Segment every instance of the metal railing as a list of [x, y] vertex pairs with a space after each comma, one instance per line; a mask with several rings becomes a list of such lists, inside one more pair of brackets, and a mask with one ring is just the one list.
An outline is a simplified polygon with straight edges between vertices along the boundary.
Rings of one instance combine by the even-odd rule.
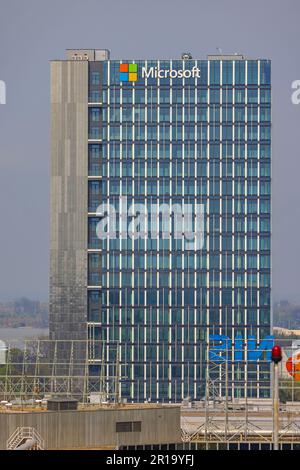
[[18, 427], [14, 432], [9, 438], [6, 446], [7, 450], [44, 450], [44, 441], [34, 427]]

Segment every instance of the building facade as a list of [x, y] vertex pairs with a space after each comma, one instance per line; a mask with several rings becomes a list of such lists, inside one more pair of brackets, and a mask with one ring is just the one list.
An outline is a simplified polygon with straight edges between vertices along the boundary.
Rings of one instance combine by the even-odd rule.
[[[214, 335], [224, 335], [232, 340], [232, 351], [237, 337], [239, 348], [247, 349], [247, 338], [253, 336], [257, 342], [270, 333], [271, 299], [271, 85], [269, 60], [246, 60], [241, 56], [209, 56], [207, 60], [195, 60], [187, 56], [179, 60], [109, 60], [108, 51], [69, 50], [65, 61], [53, 61], [51, 65], [52, 151], [50, 333], [52, 339], [99, 339], [118, 343], [121, 375], [121, 396], [137, 401], [178, 401], [188, 396], [198, 400], [206, 391], [210, 338]], [[228, 351], [226, 372], [231, 396], [268, 396], [269, 363], [263, 359], [249, 363], [243, 354], [234, 362], [232, 353]], [[157, 226], [150, 232], [150, 211], [161, 205], [168, 207], [189, 205], [195, 215], [197, 205], [204, 210], [202, 241], [191, 249], [186, 234], [175, 237], [174, 221], [170, 218], [170, 238], [162, 235], [161, 209], [157, 211]], [[223, 372], [220, 364], [210, 372], [223, 395]], [[90, 357], [91, 372], [98, 375], [100, 365]], [[109, 352], [106, 356], [108, 374], [110, 361]], [[115, 222], [110, 218], [115, 211]]]

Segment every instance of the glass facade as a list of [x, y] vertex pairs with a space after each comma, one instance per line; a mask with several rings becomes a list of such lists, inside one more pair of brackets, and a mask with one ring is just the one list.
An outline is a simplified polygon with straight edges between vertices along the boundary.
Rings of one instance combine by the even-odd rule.
[[[89, 332], [94, 338], [120, 342], [121, 382], [121, 396], [137, 401], [178, 401], [187, 396], [197, 400], [205, 394], [205, 378], [209, 339], [212, 334], [225, 335], [230, 338], [254, 336], [258, 340], [270, 334], [271, 246], [271, 104], [270, 60], [207, 60], [129, 61], [137, 65], [137, 80], [129, 81], [120, 78], [120, 61], [89, 62], [88, 197], [88, 282], [87, 299]], [[102, 203], [111, 203], [119, 214], [119, 196], [127, 196], [127, 206], [142, 204], [149, 208], [151, 204], [203, 204], [205, 213], [204, 246], [196, 250], [187, 250], [183, 239], [163, 239], [159, 231], [156, 237], [99, 239], [95, 230], [101, 218], [96, 209]], [[229, 364], [230, 395], [244, 396], [246, 380], [251, 396], [265, 396], [263, 384], [269, 380], [269, 364], [263, 361], [251, 363], [242, 360], [237, 364]], [[142, 77], [143, 66], [147, 71], [152, 67], [162, 70], [200, 70], [200, 76], [166, 78]], [[121, 231], [117, 218], [117, 234]]]

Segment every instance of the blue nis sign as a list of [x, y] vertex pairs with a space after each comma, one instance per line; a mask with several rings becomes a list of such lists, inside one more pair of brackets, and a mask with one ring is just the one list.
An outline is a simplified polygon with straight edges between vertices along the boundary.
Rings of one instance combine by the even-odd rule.
[[261, 359], [265, 361], [271, 361], [271, 351], [274, 344], [274, 336], [271, 335], [266, 337], [259, 341], [253, 336], [249, 336], [246, 341], [242, 336], [238, 336], [232, 341], [228, 336], [222, 335], [210, 335], [209, 340], [209, 361], [222, 362], [227, 360], [236, 362], [239, 361], [257, 361]]

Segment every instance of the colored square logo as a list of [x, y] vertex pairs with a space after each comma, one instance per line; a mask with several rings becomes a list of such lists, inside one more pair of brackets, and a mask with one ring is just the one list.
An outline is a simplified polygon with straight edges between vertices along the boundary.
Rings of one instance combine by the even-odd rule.
[[136, 81], [137, 79], [137, 73], [129, 73], [129, 81]]
[[128, 64], [120, 64], [120, 72], [128, 72], [129, 66], [128, 68]]
[[137, 65], [138, 64], [131, 64], [123, 63], [121, 64], [120, 65], [120, 81], [123, 82], [133, 82], [138, 80]]
[[137, 64], [129, 64], [129, 72], [133, 73], [137, 73]]
[[124, 82], [128, 82], [128, 77], [129, 79], [128, 75], [130, 75], [126, 72], [120, 72], [120, 81]]

